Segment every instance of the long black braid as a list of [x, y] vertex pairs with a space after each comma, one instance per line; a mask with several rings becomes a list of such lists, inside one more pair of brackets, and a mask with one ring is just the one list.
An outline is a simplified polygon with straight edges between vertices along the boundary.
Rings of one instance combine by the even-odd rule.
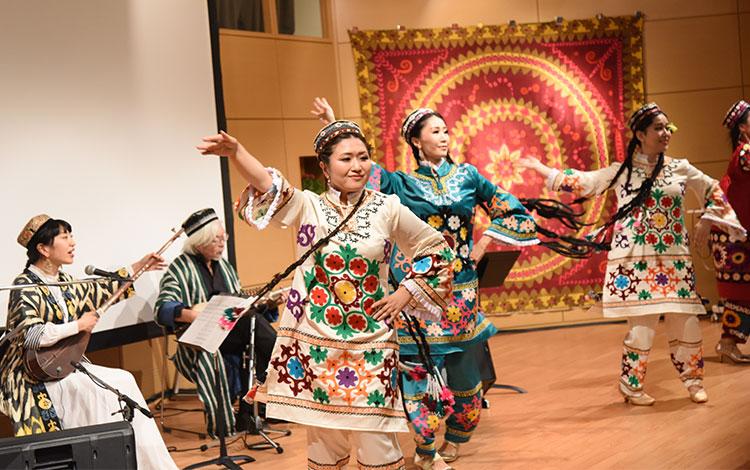
[[[630, 189], [632, 175], [634, 154], [641, 144], [635, 134], [639, 131], [644, 132], [653, 122], [656, 117], [662, 113], [648, 115], [638, 121], [633, 131], [633, 135], [628, 145], [626, 158], [608, 185], [607, 190], [615, 186], [624, 172], [627, 176], [623, 186], [629, 195], [635, 192], [635, 196], [626, 203], [619, 207], [614, 215], [598, 229], [597, 236], [585, 239], [579, 239], [565, 236], [559, 237], [561, 247], [550, 246], [547, 241], [541, 243], [564, 255], [563, 251], [570, 250], [574, 256], [582, 258], [588, 256], [594, 251], [607, 251], [611, 249], [612, 237], [610, 228], [619, 221], [624, 219], [638, 208], [643, 206], [650, 195], [654, 183], [664, 167], [665, 158], [663, 153], [659, 154], [657, 161], [651, 173], [638, 189]], [[572, 204], [581, 204], [589, 198], [577, 198]], [[540, 228], [536, 229], [543, 235], [548, 236], [548, 230]], [[559, 242], [552, 240], [553, 245]], [[555, 248], [562, 248], [562, 252]]]
[[636, 195], [625, 204], [618, 208], [617, 212], [602, 226], [599, 233], [604, 233], [606, 230], [617, 222], [625, 218], [637, 208], [642, 207], [651, 193], [651, 190], [656, 179], [663, 169], [665, 158], [663, 153], [659, 154], [656, 164], [648, 178], [645, 180], [637, 190], [629, 190], [633, 163], [632, 152], [628, 156], [607, 188], [612, 187], [625, 169], [627, 169], [628, 173], [624, 186], [625, 190], [631, 193], [636, 192]]
[[[642, 206], [650, 195], [654, 183], [664, 166], [664, 154], [660, 153], [652, 172], [638, 189], [629, 189], [632, 176], [634, 155], [640, 144], [635, 134], [638, 131], [645, 131], [659, 114], [664, 113], [658, 113], [642, 118], [633, 129], [633, 136], [629, 142], [625, 160], [609, 183], [607, 189], [614, 187], [622, 175], [626, 173], [625, 189], [629, 194], [636, 193], [632, 199], [620, 207], [612, 217], [599, 228], [595, 237], [578, 238], [573, 236], [558, 234], [542, 226], [537, 225], [537, 232], [547, 239], [540, 240], [540, 244], [567, 257], [576, 258], [586, 258], [596, 251], [610, 251], [612, 241], [610, 228], [617, 222], [624, 219], [637, 208]], [[548, 219], [555, 219], [561, 222], [564, 226], [577, 231], [590, 224], [583, 223], [580, 219], [583, 215], [583, 211], [577, 212], [568, 205], [556, 200], [548, 199], [535, 199], [528, 198], [519, 200], [529, 212], [536, 211], [539, 216]], [[580, 205], [589, 198], [577, 198], [570, 205]], [[487, 207], [482, 207], [489, 213]]]
[[[635, 197], [618, 209], [616, 213], [600, 228], [596, 237], [578, 238], [574, 236], [559, 234], [549, 229], [537, 224], [537, 233], [546, 239], [540, 239], [540, 244], [564, 256], [574, 258], [586, 258], [596, 251], [607, 251], [611, 249], [610, 227], [627, 216], [636, 208], [642, 206], [650, 194], [654, 182], [664, 167], [664, 153], [661, 153], [651, 174], [638, 189], [629, 192], [636, 192]], [[535, 211], [541, 218], [558, 220], [565, 227], [577, 231], [589, 225], [581, 221], [584, 211], [576, 211], [570, 206], [583, 204], [588, 198], [578, 198], [569, 205], [553, 199], [537, 198], [520, 198], [520, 203], [530, 212]], [[628, 145], [626, 158], [606, 188], [611, 189], [623, 173], [628, 172], [624, 187], [629, 189], [633, 170], [633, 157], [640, 143], [635, 135], [636, 131], [645, 131], [660, 113], [648, 115], [641, 119], [633, 129], [633, 136]], [[406, 140], [416, 160], [420, 161], [419, 149], [412, 143], [412, 138], [418, 138], [428, 118], [436, 116], [446, 122], [441, 114], [433, 111], [424, 115], [413, 126], [407, 136]], [[489, 214], [489, 208], [484, 204], [479, 205]], [[454, 163], [448, 154], [447, 161]], [[513, 215], [513, 210], [506, 215]], [[519, 210], [518, 215], [524, 214]]]

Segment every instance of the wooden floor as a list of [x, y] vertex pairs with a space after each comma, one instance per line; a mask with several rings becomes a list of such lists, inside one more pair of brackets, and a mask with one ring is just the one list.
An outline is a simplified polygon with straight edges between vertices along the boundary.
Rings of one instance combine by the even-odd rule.
[[[481, 422], [470, 443], [463, 446], [455, 468], [473, 470], [507, 468], [529, 469], [546, 468], [701, 469], [750, 469], [750, 368], [719, 363], [713, 350], [720, 333], [719, 324], [702, 322], [706, 355], [706, 386], [711, 400], [701, 406], [691, 402], [669, 359], [663, 324], [659, 326], [646, 381], [646, 390], [658, 400], [654, 407], [634, 407], [624, 404], [616, 390], [622, 342], [626, 329], [624, 324], [601, 325], [500, 335], [493, 338], [490, 343], [500, 382], [518, 385], [529, 391], [526, 395], [494, 390], [489, 393], [490, 409], [483, 410]], [[241, 440], [230, 446], [230, 454], [249, 454], [258, 459], [256, 463], [246, 464], [247, 468], [304, 469], [306, 461], [306, 440], [304, 427], [290, 425], [294, 435], [280, 439], [285, 453], [278, 455], [272, 451], [245, 451]], [[180, 467], [217, 456], [216, 448], [205, 451], [176, 452], [172, 454]], [[195, 447], [207, 442], [176, 432], [165, 436], [166, 444], [180, 448]], [[170, 417], [170, 422], [198, 427], [203, 424], [200, 415]], [[401, 445], [410, 467], [415, 448], [408, 434], [401, 434]]]

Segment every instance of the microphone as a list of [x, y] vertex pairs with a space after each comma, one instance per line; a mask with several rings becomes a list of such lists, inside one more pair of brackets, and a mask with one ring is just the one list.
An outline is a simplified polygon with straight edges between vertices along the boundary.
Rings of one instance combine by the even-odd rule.
[[83, 271], [88, 275], [95, 275], [109, 278], [121, 281], [127, 281], [131, 279], [122, 276], [117, 273], [103, 270], [97, 268], [92, 265], [87, 265]]

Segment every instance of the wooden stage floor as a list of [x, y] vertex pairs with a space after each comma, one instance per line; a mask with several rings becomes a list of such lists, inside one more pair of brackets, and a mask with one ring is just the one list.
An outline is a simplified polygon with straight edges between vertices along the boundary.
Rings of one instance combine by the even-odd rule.
[[[720, 334], [720, 325], [703, 321], [706, 376], [705, 382], [710, 400], [702, 406], [691, 402], [670, 361], [663, 323], [659, 325], [646, 380], [646, 390], [658, 400], [653, 407], [635, 407], [624, 404], [616, 389], [622, 342], [626, 329], [625, 324], [610, 324], [499, 335], [490, 341], [500, 383], [519, 385], [529, 391], [526, 395], [493, 389], [487, 396], [491, 407], [483, 411], [480, 424], [471, 442], [461, 447], [461, 458], [453, 465], [458, 469], [476, 470], [506, 468], [530, 469], [545, 468], [702, 469], [729, 469], [750, 468], [750, 367], [719, 363], [713, 348]], [[294, 433], [278, 441], [285, 447], [283, 455], [270, 451], [245, 451], [241, 439], [230, 446], [230, 454], [246, 453], [258, 459], [245, 468], [306, 469], [306, 439], [304, 427], [287, 425]], [[181, 467], [217, 456], [218, 449], [172, 453], [177, 464]], [[165, 434], [166, 444], [183, 449], [207, 443], [184, 433]], [[171, 424], [197, 428], [203, 425], [199, 412], [168, 418]], [[408, 434], [401, 434], [401, 444], [410, 469], [415, 447]], [[255, 442], [258, 436], [249, 436], [249, 442]]]

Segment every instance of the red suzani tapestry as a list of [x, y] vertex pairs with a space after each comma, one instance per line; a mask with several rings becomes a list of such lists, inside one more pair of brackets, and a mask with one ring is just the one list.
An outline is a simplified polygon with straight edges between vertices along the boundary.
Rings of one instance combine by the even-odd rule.
[[[350, 31], [357, 76], [363, 129], [374, 147], [374, 158], [388, 170], [412, 171], [417, 164], [399, 133], [402, 121], [416, 107], [431, 107], [445, 116], [451, 134], [450, 154], [454, 161], [472, 163], [486, 178], [518, 197], [550, 197], [569, 202], [571, 197], [548, 192], [541, 176], [532, 171], [519, 169], [514, 163], [520, 156], [532, 156], [552, 167], [596, 170], [624, 157], [627, 140], [627, 116], [643, 103], [642, 19], [628, 16], [546, 23], [435, 29], [367, 31]], [[540, 246], [526, 247], [503, 287], [481, 292], [484, 311], [491, 314], [581, 306], [591, 303], [588, 292], [600, 292], [607, 255], [601, 252], [586, 260], [571, 260]], [[608, 196], [595, 197], [586, 204], [585, 220], [590, 223], [605, 220], [615, 207]], [[481, 234], [489, 222], [482, 210], [476, 212], [477, 235]], [[538, 218], [538, 222], [554, 230], [563, 230], [559, 224]], [[581, 236], [591, 230], [587, 228], [577, 235]]]

